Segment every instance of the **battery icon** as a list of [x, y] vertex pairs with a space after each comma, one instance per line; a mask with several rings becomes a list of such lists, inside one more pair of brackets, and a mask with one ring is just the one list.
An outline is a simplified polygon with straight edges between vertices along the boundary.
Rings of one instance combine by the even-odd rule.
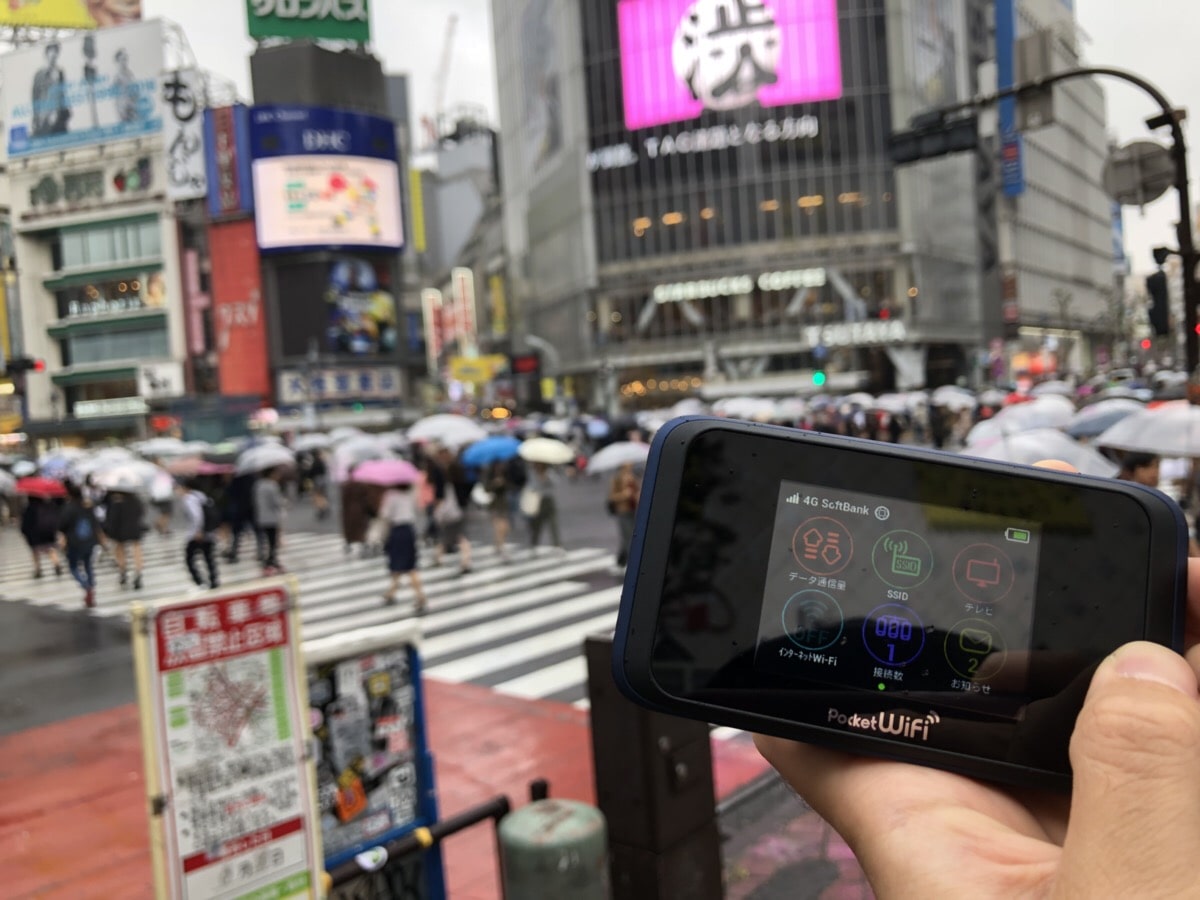
[[1020, 528], [1010, 527], [1004, 532], [1006, 541], [1015, 543], [1028, 544], [1031, 538], [1031, 534], [1029, 530]]

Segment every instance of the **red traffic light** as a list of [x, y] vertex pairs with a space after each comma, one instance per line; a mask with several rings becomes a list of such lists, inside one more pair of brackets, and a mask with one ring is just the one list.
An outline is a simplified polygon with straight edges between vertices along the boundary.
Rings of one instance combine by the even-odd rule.
[[1152, 345], [1152, 341], [1148, 338], [1141, 339], [1141, 347], [1143, 350], [1147, 350], [1151, 349]]
[[44, 372], [46, 368], [45, 360], [41, 359], [35, 359], [33, 362], [32, 371], [37, 372]]

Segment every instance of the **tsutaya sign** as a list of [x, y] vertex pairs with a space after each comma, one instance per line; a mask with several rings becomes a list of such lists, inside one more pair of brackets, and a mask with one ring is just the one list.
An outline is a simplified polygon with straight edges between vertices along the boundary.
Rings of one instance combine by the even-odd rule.
[[906, 326], [901, 320], [891, 319], [824, 325], [808, 326], [803, 329], [806, 342], [810, 347], [822, 346], [829, 347], [874, 345], [900, 343], [906, 342], [908, 338]]
[[763, 291], [797, 290], [802, 288], [821, 287], [826, 283], [826, 272], [823, 267], [797, 270], [776, 271], [764, 273], [755, 278], [749, 275], [742, 275], [686, 282], [656, 285], [651, 295], [657, 304], [747, 294], [756, 286]]

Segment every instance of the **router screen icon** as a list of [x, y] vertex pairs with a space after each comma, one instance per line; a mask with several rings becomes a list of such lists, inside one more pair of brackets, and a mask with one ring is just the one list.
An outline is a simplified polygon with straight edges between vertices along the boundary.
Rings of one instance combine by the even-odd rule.
[[786, 503], [790, 504], [799, 505], [802, 501], [801, 496], [799, 492], [798, 492], [791, 495], [786, 498]]

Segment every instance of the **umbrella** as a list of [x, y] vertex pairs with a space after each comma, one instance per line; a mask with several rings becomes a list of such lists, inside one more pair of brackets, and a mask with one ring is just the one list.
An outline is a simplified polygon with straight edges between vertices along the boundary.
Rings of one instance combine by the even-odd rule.
[[772, 418], [776, 420], [794, 420], [803, 417], [807, 411], [807, 404], [802, 398], [788, 397], [775, 401]]
[[571, 425], [570, 421], [565, 419], [550, 419], [542, 424], [541, 431], [546, 435], [554, 437], [565, 437], [570, 433]]
[[713, 405], [712, 410], [714, 414], [733, 418], [748, 419], [753, 419], [761, 415], [769, 417], [775, 413], [775, 405], [774, 401], [762, 398], [744, 396], [726, 398], [716, 401]]
[[133, 445], [134, 450], [145, 457], [160, 457], [185, 455], [192, 452], [182, 440], [172, 437], [158, 437], [146, 440]]
[[997, 407], [1003, 405], [1007, 396], [1005, 392], [995, 388], [990, 388], [981, 392], [978, 398], [978, 402], [983, 405]]
[[1060, 380], [1049, 380], [1035, 385], [1031, 388], [1030, 392], [1033, 397], [1039, 397], [1049, 395], [1058, 395], [1068, 397], [1074, 396], [1075, 392], [1075, 388], [1067, 382]]
[[468, 447], [463, 453], [461, 459], [464, 465], [471, 467], [483, 467], [498, 461], [506, 461], [518, 455], [518, 451], [521, 443], [517, 438], [505, 435], [500, 435], [487, 438]]
[[235, 470], [236, 474], [240, 475], [266, 471], [280, 467], [294, 465], [295, 461], [293, 451], [279, 444], [265, 443], [247, 449], [238, 457]]
[[575, 460], [575, 451], [565, 443], [551, 438], [535, 437], [524, 441], [519, 448], [519, 456], [526, 461], [551, 465], [565, 464]]
[[143, 462], [130, 451], [123, 448], [114, 447], [101, 450], [89, 459], [84, 459], [77, 462], [71, 467], [71, 473], [75, 481], [82, 483], [89, 476], [94, 476], [106, 470], [136, 462]]
[[67, 495], [66, 489], [62, 482], [51, 478], [36, 476], [32, 476], [18, 479], [15, 484], [16, 493], [23, 495], [40, 498], [61, 498]]
[[866, 392], [856, 392], [848, 395], [842, 399], [842, 403], [861, 407], [865, 409], [871, 408], [875, 402], [875, 397]]
[[486, 438], [487, 434], [479, 424], [464, 416], [453, 414], [436, 414], [419, 420], [407, 430], [406, 436], [410, 441], [418, 441], [435, 442], [448, 447], [459, 447], [471, 444]]
[[341, 482], [346, 481], [352, 468], [371, 460], [383, 460], [393, 458], [395, 454], [389, 446], [375, 436], [363, 433], [339, 443], [333, 451], [333, 463], [332, 468], [334, 481]]
[[588, 437], [593, 440], [601, 440], [609, 436], [611, 432], [611, 427], [606, 420], [598, 418], [592, 418], [586, 422], [586, 432]]
[[635, 465], [644, 465], [650, 449], [649, 444], [625, 441], [621, 441], [606, 446], [593, 455], [589, 461], [587, 468], [587, 473], [598, 473], [616, 470], [626, 463], [631, 463]]
[[176, 477], [189, 477], [234, 474], [236, 466], [231, 463], [218, 463], [195, 457], [188, 457], [168, 461], [164, 467], [169, 474]]
[[363, 436], [365, 433], [359, 428], [351, 426], [340, 426], [334, 428], [328, 435], [331, 444], [334, 445], [355, 437]]
[[7, 472], [0, 470], [0, 495], [11, 496], [16, 493], [16, 478]]
[[170, 477], [163, 469], [146, 461], [135, 460], [101, 469], [94, 476], [94, 481], [97, 486], [106, 490], [133, 493], [141, 493], [148, 492], [154, 480], [160, 476]]
[[332, 441], [329, 435], [321, 433], [309, 433], [298, 436], [293, 442], [292, 447], [297, 453], [325, 449], [331, 446]]
[[409, 462], [401, 459], [378, 459], [363, 462], [354, 468], [353, 481], [366, 484], [385, 485], [414, 484], [422, 478], [422, 472]]
[[699, 415], [705, 413], [705, 407], [703, 402], [700, 398], [694, 397], [689, 397], [676, 402], [671, 408], [671, 413], [672, 417], [691, 415]]
[[31, 460], [23, 459], [14, 463], [11, 470], [13, 475], [18, 478], [27, 477], [33, 475], [37, 472], [37, 464]]
[[67, 477], [74, 465], [87, 456], [87, 452], [78, 448], [61, 448], [38, 459], [40, 474], [52, 479], [61, 479]]
[[1056, 459], [1068, 463], [1083, 474], [1110, 477], [1117, 472], [1117, 466], [1091, 448], [1077, 443], [1056, 429], [1039, 429], [1014, 435], [1005, 435], [980, 445], [968, 448], [963, 454], [979, 458], [1030, 465], [1048, 459]]
[[1128, 416], [1147, 409], [1142, 403], [1131, 399], [1115, 398], [1100, 401], [1077, 412], [1067, 424], [1064, 430], [1069, 435], [1075, 438], [1092, 438], [1101, 434], [1117, 422]]
[[870, 408], [883, 411], [895, 415], [907, 414], [911, 408], [910, 398], [904, 395], [892, 393], [880, 395], [870, 404]]
[[1096, 444], [1114, 449], [1173, 457], [1200, 457], [1200, 407], [1192, 406], [1183, 400], [1165, 404], [1153, 410], [1145, 410], [1126, 417], [1109, 428], [1096, 439]]

